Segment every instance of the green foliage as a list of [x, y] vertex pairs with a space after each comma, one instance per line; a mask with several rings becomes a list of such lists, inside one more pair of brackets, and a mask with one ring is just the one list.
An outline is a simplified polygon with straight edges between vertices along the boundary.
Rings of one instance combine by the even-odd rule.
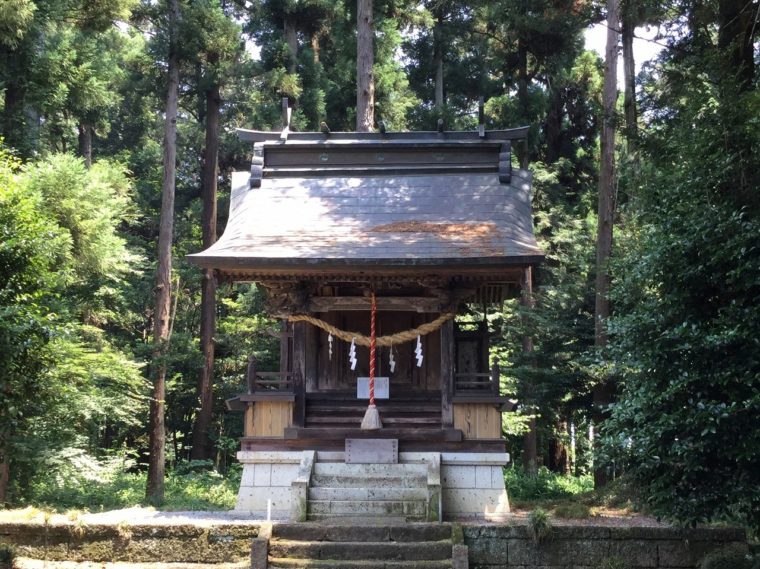
[[552, 531], [552, 526], [550, 522], [548, 512], [540, 508], [535, 508], [529, 513], [527, 521], [528, 525], [528, 530], [532, 538], [536, 542], [540, 542], [549, 537]]
[[760, 129], [749, 126], [760, 104], [758, 92], [738, 92], [735, 84], [711, 80], [722, 75], [716, 55], [705, 50], [700, 58], [686, 62], [667, 59], [663, 62], [664, 78], [647, 85], [661, 111], [643, 141], [647, 157], [630, 188], [631, 198], [620, 243], [622, 252], [614, 266], [614, 300], [618, 315], [610, 323], [612, 358], [622, 391], [606, 428], [608, 455], [624, 465], [639, 493], [639, 498], [654, 514], [689, 524], [712, 520], [729, 520], [760, 528], [760, 434], [755, 419], [760, 413], [760, 302], [760, 226], [757, 193], [760, 158]]
[[505, 469], [505, 484], [511, 499], [523, 501], [534, 500], [546, 500], [570, 498], [589, 492], [593, 490], [593, 479], [590, 475], [586, 475], [578, 477], [561, 475], [550, 471], [544, 467], [540, 468], [535, 476], [530, 476], [523, 471], [522, 467], [516, 465], [510, 468]]
[[575, 502], [559, 503], [552, 511], [553, 515], [558, 518], [569, 519], [586, 519], [592, 516], [592, 512], [591, 507], [586, 504]]
[[59, 154], [27, 167], [21, 183], [31, 192], [41, 196], [44, 208], [70, 236], [72, 265], [76, 282], [91, 283], [93, 279], [104, 278], [113, 279], [128, 269], [128, 263], [134, 259], [127, 250], [125, 239], [117, 233], [118, 224], [125, 220], [130, 209], [131, 185], [122, 166], [108, 162], [96, 162], [90, 170], [85, 168], [82, 160], [66, 154]]
[[[78, 449], [63, 449], [49, 464], [49, 468], [35, 477], [23, 502], [61, 512], [73, 509], [99, 511], [148, 505], [145, 499], [146, 474], [134, 469], [134, 461], [121, 456], [98, 459]], [[199, 464], [187, 468], [181, 463], [176, 470], [169, 471], [166, 480], [166, 498], [161, 509], [170, 510], [226, 510], [234, 507], [240, 480], [240, 468], [233, 469], [224, 477], [208, 467], [202, 469]]]
[[10, 48], [16, 48], [27, 32], [33, 20], [37, 7], [33, 0], [5, 0], [0, 3], [0, 43]]

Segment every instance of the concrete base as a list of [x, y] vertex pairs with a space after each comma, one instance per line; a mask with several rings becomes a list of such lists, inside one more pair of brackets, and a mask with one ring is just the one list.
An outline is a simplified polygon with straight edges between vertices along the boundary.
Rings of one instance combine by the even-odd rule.
[[[466, 518], [503, 522], [510, 510], [505, 487], [502, 468], [507, 464], [509, 457], [506, 453], [441, 453], [440, 478], [443, 518]], [[298, 477], [303, 451], [262, 452], [244, 451], [238, 453], [238, 458], [243, 465], [243, 474], [235, 512], [267, 512], [270, 520], [291, 520], [295, 507], [292, 484]], [[399, 453], [399, 463], [429, 463], [430, 453]], [[338, 452], [323, 453], [319, 451], [317, 461], [344, 461], [344, 453]]]
[[299, 467], [303, 453], [302, 451], [262, 452], [242, 451], [237, 454], [238, 459], [243, 465], [241, 484], [235, 511], [257, 513], [266, 512], [269, 519], [276, 520], [290, 520], [294, 506], [291, 485], [298, 475]]
[[509, 461], [508, 454], [486, 453], [441, 453], [441, 482], [444, 519], [456, 519], [467, 518], [492, 521], [505, 521], [510, 509], [504, 481], [503, 468]]

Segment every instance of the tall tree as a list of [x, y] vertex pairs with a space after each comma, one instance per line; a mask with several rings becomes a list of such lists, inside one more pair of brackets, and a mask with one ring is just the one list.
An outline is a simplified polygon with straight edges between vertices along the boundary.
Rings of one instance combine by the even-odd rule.
[[361, 132], [372, 132], [374, 125], [375, 86], [373, 73], [374, 57], [373, 0], [357, 0], [357, 53], [356, 68], [357, 110], [356, 131]]
[[[609, 265], [612, 249], [616, 181], [615, 170], [615, 145], [617, 86], [617, 72], [620, 20], [620, 9], [619, 0], [607, 0], [607, 38], [606, 42], [604, 80], [602, 99], [602, 121], [600, 143], [600, 165], [597, 220], [596, 282], [595, 291], [595, 346], [599, 349], [606, 347], [608, 339], [607, 328], [610, 311], [609, 291], [610, 283]], [[593, 398], [596, 409], [596, 420], [601, 421], [606, 413], [606, 407], [612, 402], [612, 387], [610, 378], [606, 377], [594, 388]], [[594, 477], [596, 486], [603, 486], [607, 481], [606, 468], [596, 467]]]
[[180, 21], [180, 9], [179, 0], [167, 0], [167, 34], [170, 41], [167, 62], [167, 86], [163, 151], [163, 180], [156, 278], [153, 341], [153, 359], [151, 367], [153, 378], [153, 391], [150, 408], [149, 443], [149, 463], [146, 496], [151, 503], [160, 504], [164, 497], [165, 457], [165, 409], [167, 364], [165, 359], [170, 338], [170, 313], [172, 294], [172, 251], [176, 172], [176, 144], [179, 77], [179, 58], [178, 29]]
[[[202, 245], [204, 249], [209, 247], [217, 240], [217, 193], [218, 179], [219, 127], [221, 104], [221, 84], [229, 80], [231, 67], [240, 52], [239, 29], [216, 1], [196, 2], [187, 13], [183, 28], [185, 49], [194, 51], [187, 57], [193, 57], [200, 65], [200, 74], [198, 78], [198, 95], [202, 100], [201, 106], [205, 107], [203, 115], [205, 122], [205, 144], [203, 154], [202, 181]], [[210, 459], [212, 455], [212, 446], [210, 436], [213, 408], [214, 358], [214, 337], [216, 326], [216, 281], [213, 272], [204, 268], [201, 289], [201, 308], [200, 339], [203, 363], [198, 380], [198, 397], [200, 405], [194, 424], [190, 458], [196, 460]]]

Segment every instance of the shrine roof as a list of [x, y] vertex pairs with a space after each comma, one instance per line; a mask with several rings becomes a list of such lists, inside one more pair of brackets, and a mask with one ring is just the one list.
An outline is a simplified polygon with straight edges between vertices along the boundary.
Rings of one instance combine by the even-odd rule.
[[278, 133], [241, 132], [242, 139], [255, 142], [252, 172], [233, 173], [229, 222], [220, 240], [205, 251], [189, 256], [191, 262], [228, 273], [247, 270], [338, 267], [350, 271], [364, 268], [459, 267], [502, 267], [537, 264], [544, 258], [534, 238], [531, 210], [531, 174], [511, 167], [511, 140], [524, 137], [525, 129], [479, 133], [332, 133], [290, 133], [285, 139]]

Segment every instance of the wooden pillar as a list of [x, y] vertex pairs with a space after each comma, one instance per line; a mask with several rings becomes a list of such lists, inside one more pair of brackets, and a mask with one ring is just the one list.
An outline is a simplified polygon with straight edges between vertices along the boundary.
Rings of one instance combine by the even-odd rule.
[[305, 399], [307, 391], [315, 391], [317, 386], [317, 336], [315, 328], [306, 322], [296, 322], [293, 326], [293, 353], [294, 389], [295, 399], [293, 417], [293, 427], [303, 427], [305, 423]]
[[454, 383], [454, 319], [452, 318], [444, 323], [440, 329], [441, 349], [441, 364], [440, 368], [441, 386], [442, 416], [442, 428], [447, 429], [453, 428], [453, 405]]

